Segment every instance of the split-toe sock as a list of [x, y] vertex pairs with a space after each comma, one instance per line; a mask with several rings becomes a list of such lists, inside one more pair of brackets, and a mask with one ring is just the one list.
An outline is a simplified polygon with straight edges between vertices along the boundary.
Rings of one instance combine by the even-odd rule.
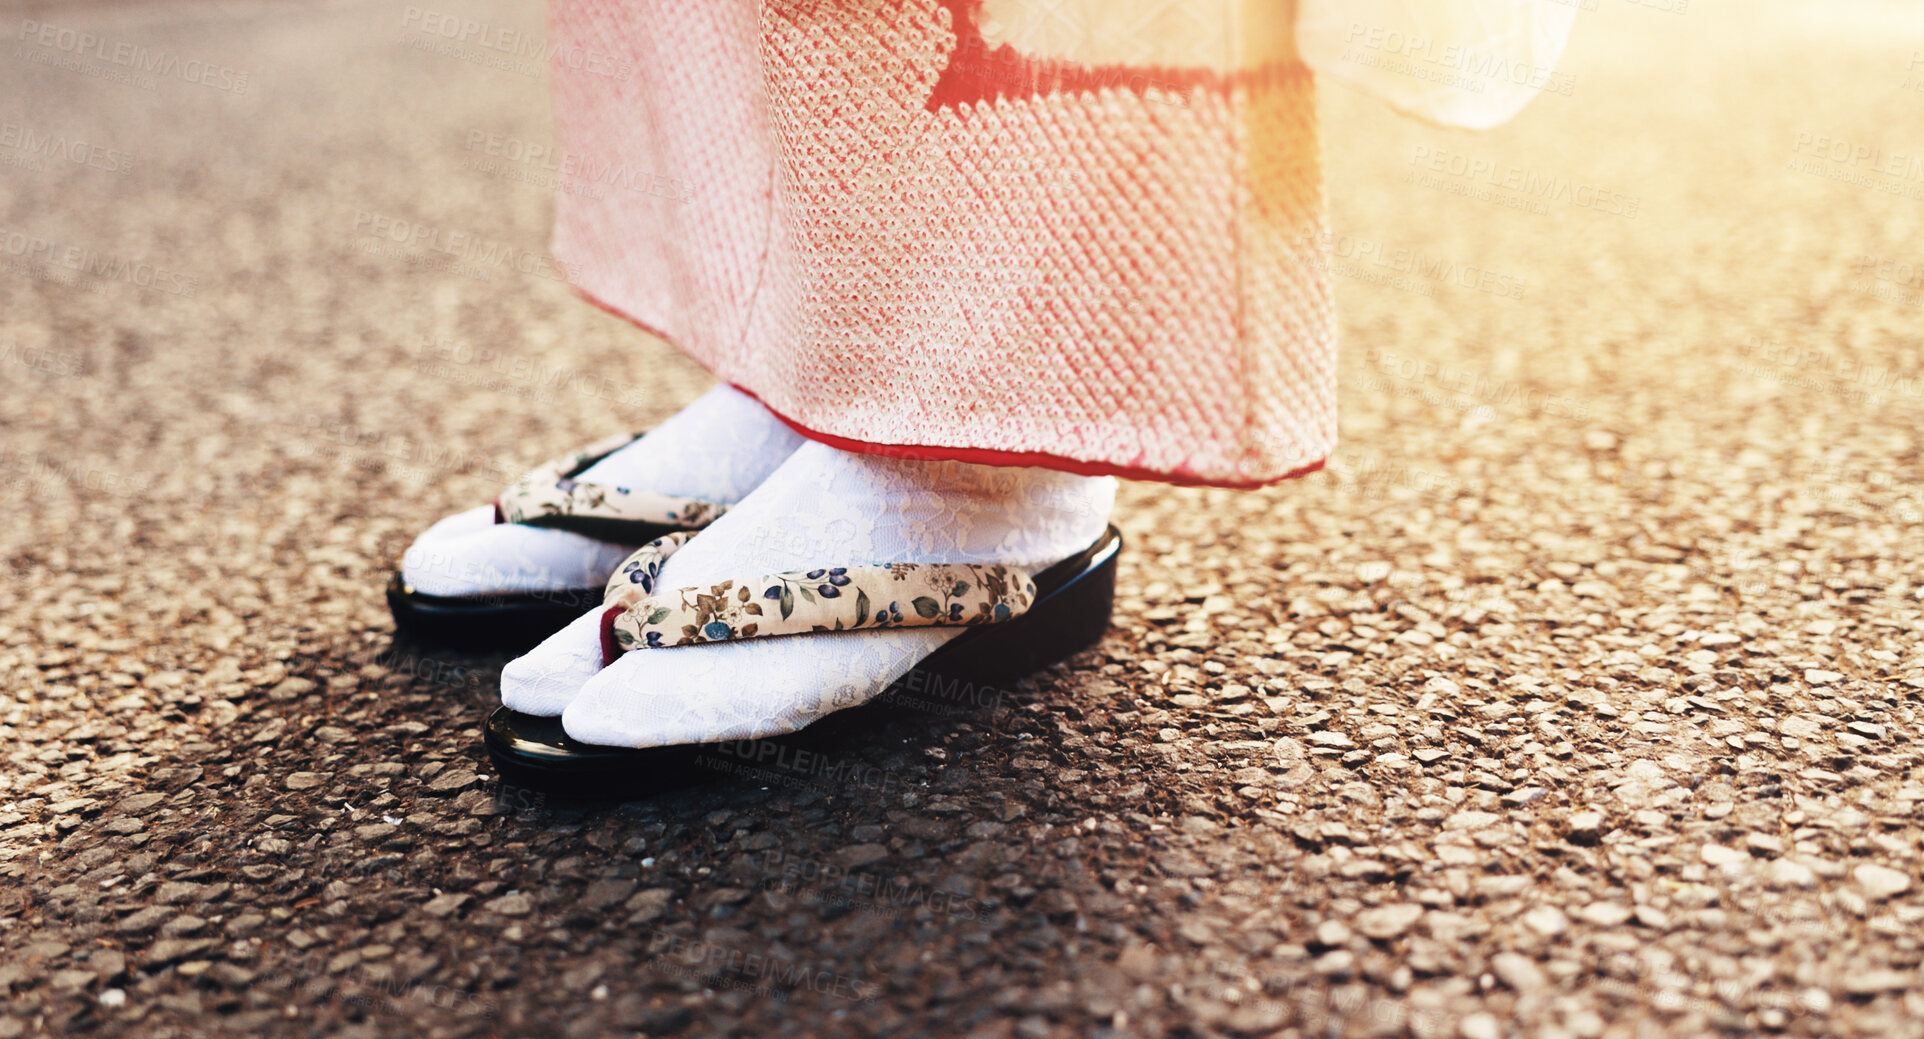
[[[779, 466], [801, 444], [801, 438], [755, 400], [724, 384], [710, 391], [640, 439], [603, 458], [578, 476], [581, 481], [612, 484], [724, 504], [737, 503]], [[597, 588], [636, 546], [613, 543], [562, 530], [494, 521], [494, 508], [489, 504], [448, 516], [425, 530], [402, 556], [402, 575], [414, 591], [433, 596], [453, 597]]]
[[[849, 453], [807, 442], [741, 502], [665, 561], [655, 582], [658, 589], [706, 587], [731, 579], [742, 582], [775, 573], [888, 563], [1005, 564], [1035, 572], [1091, 546], [1106, 528], [1117, 485], [1112, 478], [1078, 476], [1051, 470], [908, 460]], [[886, 628], [632, 650], [602, 668], [601, 611], [594, 609], [503, 670], [503, 703], [526, 714], [561, 715], [568, 735], [585, 743], [638, 748], [769, 736], [796, 730], [827, 714], [867, 702], [964, 629], [945, 627]]]

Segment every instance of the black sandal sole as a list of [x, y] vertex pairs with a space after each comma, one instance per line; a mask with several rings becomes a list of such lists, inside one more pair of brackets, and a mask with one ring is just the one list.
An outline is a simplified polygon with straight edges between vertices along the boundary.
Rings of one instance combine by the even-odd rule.
[[760, 775], [760, 763], [815, 749], [888, 710], [949, 714], [969, 714], [1001, 698], [1001, 685], [1051, 665], [1099, 642], [1109, 628], [1122, 535], [1112, 525], [1092, 547], [1035, 575], [1039, 598], [1028, 612], [1013, 621], [972, 628], [939, 648], [867, 705], [833, 714], [793, 734], [763, 739], [639, 749], [585, 745], [566, 736], [559, 716], [536, 716], [498, 706], [483, 726], [485, 747], [504, 784], [572, 798], [633, 799], [727, 777]]
[[386, 596], [398, 633], [418, 642], [448, 649], [478, 652], [502, 651], [518, 654], [533, 648], [577, 617], [603, 603], [603, 588], [466, 597], [437, 597], [412, 590], [397, 570], [386, 587]]
[[[466, 597], [433, 596], [411, 589], [397, 568], [386, 588], [386, 597], [398, 632], [419, 643], [463, 651], [524, 653], [604, 601], [605, 586], [525, 593], [504, 593]], [[670, 526], [638, 528], [629, 523], [598, 531], [589, 526], [576, 532], [624, 544], [643, 544], [682, 529]]]
[[[524, 653], [587, 611], [603, 603], [605, 587], [463, 597], [434, 596], [412, 590], [397, 567], [384, 591], [398, 634], [422, 644], [461, 651]], [[617, 521], [604, 522], [578, 517], [567, 520], [567, 530], [619, 544], [641, 545], [682, 528], [670, 526], [647, 526]], [[531, 521], [530, 526], [557, 525]], [[645, 431], [634, 434], [637, 440], [646, 435]]]

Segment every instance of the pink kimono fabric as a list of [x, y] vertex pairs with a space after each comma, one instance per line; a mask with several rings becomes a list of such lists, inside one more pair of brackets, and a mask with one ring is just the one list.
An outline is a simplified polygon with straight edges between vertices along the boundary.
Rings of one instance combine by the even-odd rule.
[[563, 172], [604, 191], [564, 182], [557, 204], [556, 252], [587, 297], [657, 333], [815, 439], [858, 451], [1238, 487], [1271, 482], [1317, 469], [1335, 442], [1335, 312], [1321, 250], [1326, 225], [1312, 78], [1290, 46], [1266, 56], [1195, 46], [1178, 62], [1113, 60], [1119, 46], [1052, 47], [1041, 22], [1022, 40], [980, 0], [553, 0], [554, 51], [597, 59], [555, 63], [556, 125]]

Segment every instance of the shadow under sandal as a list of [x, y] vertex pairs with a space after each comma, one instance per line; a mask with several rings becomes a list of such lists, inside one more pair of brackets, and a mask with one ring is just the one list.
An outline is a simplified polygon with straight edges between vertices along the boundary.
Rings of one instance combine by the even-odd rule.
[[[574, 479], [591, 466], [646, 435], [639, 433], [615, 435], [539, 466], [510, 485], [495, 501], [495, 522], [558, 529], [624, 545], [644, 544], [674, 532], [700, 530], [726, 511], [726, 505]], [[453, 648], [521, 652], [534, 646], [604, 599], [604, 588], [596, 587], [438, 597], [412, 589], [397, 567], [385, 591], [398, 630], [417, 640]]]
[[[967, 564], [892, 564], [800, 571], [656, 594], [654, 582], [662, 564], [691, 534], [662, 537], [631, 556], [608, 582], [602, 626], [604, 665], [625, 652], [770, 636], [845, 637], [866, 629], [918, 626], [966, 626], [972, 629], [948, 641], [871, 702], [929, 696], [915, 691], [1005, 684], [1098, 643], [1109, 626], [1121, 536], [1112, 525], [1091, 547], [1034, 575], [1014, 567]], [[483, 731], [486, 749], [505, 783], [571, 797], [624, 799], [684, 787], [754, 765], [733, 745], [764, 742], [741, 740], [637, 749], [584, 744], [565, 735], [562, 717], [529, 715], [503, 706], [491, 713]], [[830, 723], [861, 713], [859, 709], [841, 712], [783, 739], [802, 745], [831, 731]]]

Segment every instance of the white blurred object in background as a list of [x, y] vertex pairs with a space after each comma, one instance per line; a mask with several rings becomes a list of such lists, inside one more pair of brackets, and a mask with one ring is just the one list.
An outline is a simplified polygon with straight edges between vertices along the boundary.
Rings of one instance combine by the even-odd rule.
[[1505, 123], [1540, 93], [1569, 93], [1573, 80], [1557, 70], [1578, 9], [1574, 0], [1298, 0], [1297, 47], [1301, 57], [1319, 76], [1353, 85], [1410, 115], [1439, 124], [1484, 130]]

